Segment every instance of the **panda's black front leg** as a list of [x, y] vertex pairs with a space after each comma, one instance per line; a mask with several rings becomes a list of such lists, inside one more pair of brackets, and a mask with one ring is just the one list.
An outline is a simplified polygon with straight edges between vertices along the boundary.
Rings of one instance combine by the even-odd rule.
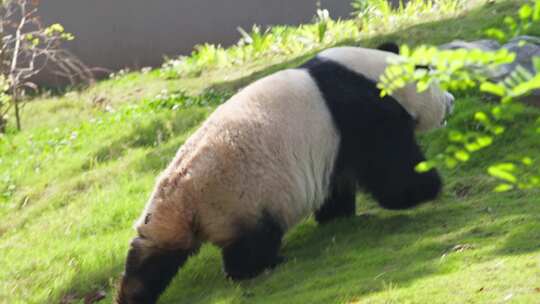
[[340, 174], [335, 176], [331, 186], [331, 191], [330, 195], [326, 200], [322, 207], [317, 211], [315, 213], [315, 218], [318, 223], [323, 224], [335, 219], [352, 216], [356, 215], [356, 180], [353, 176], [346, 174]]
[[240, 280], [253, 278], [261, 273], [266, 269], [270, 269], [275, 267], [286, 260], [284, 257], [279, 256], [279, 252], [284, 232], [276, 219], [270, 214], [265, 212], [255, 226], [251, 227], [246, 227], [239, 225], [238, 235], [234, 241], [222, 249], [224, 271], [228, 277], [234, 280]]

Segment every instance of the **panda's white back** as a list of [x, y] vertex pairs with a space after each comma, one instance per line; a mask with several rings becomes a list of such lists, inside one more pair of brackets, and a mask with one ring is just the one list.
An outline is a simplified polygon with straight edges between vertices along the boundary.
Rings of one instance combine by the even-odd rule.
[[318, 54], [318, 58], [327, 58], [341, 64], [349, 69], [358, 73], [366, 77], [371, 80], [376, 82], [386, 69], [390, 58], [395, 58], [399, 56], [382, 50], [357, 47], [351, 47], [345, 46], [343, 47], [338, 47], [325, 50]]
[[[314, 81], [306, 70], [290, 69], [275, 74], [256, 82], [231, 100], [231, 108], [240, 109], [245, 116], [246, 120], [255, 118], [257, 122], [262, 123], [259, 130], [262, 139], [266, 141], [260, 143], [262, 147], [271, 148], [269, 159], [276, 161], [272, 169], [281, 171], [289, 176], [288, 187], [290, 187], [290, 195], [298, 195], [291, 206], [285, 207], [287, 213], [296, 210], [295, 215], [291, 214], [291, 225], [306, 214], [319, 208], [326, 196], [330, 177], [339, 146], [339, 136], [322, 95]], [[250, 110], [244, 112], [243, 106], [247, 106]]]
[[[433, 82], [425, 92], [418, 92], [415, 83], [409, 83], [406, 86], [395, 91], [391, 94], [407, 111], [417, 122], [416, 131], [427, 131], [441, 126], [441, 123], [444, 119], [449, 104], [453, 103], [453, 97], [446, 92]], [[355, 72], [364, 76], [372, 81], [377, 82], [393, 58], [398, 58], [399, 55], [382, 50], [357, 47], [344, 46], [327, 49], [318, 54], [318, 58], [324, 58], [329, 59], [342, 65]]]

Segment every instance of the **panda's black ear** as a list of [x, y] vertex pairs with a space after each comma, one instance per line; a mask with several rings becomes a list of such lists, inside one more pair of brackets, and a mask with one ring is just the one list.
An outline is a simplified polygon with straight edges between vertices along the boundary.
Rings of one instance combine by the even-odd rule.
[[383, 51], [385, 51], [390, 52], [395, 54], [399, 54], [400, 50], [398, 45], [396, 43], [392, 42], [386, 42], [381, 44], [376, 48]]

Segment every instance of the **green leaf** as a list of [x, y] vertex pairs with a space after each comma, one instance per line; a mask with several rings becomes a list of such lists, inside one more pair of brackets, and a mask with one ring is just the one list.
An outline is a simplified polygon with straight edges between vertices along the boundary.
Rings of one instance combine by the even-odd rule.
[[499, 163], [501, 164], [497, 164], [496, 167], [509, 172], [515, 171], [516, 167], [513, 163]]
[[507, 39], [507, 35], [502, 30], [494, 28], [491, 28], [487, 30], [486, 29], [485, 34], [490, 38], [492, 38], [497, 40], [500, 42], [505, 42]]
[[503, 133], [505, 130], [506, 129], [502, 126], [497, 126], [493, 128], [492, 131], [495, 135], [499, 135]]
[[446, 157], [445, 162], [447, 168], [452, 169], [456, 167], [458, 165], [458, 161], [452, 157]]
[[467, 162], [470, 158], [470, 154], [463, 150], [461, 150], [454, 153], [454, 157], [458, 160], [462, 162]]
[[480, 89], [483, 92], [489, 93], [498, 96], [503, 96], [506, 94], [506, 90], [504, 86], [499, 84], [495, 84], [490, 82], [485, 82], [481, 84]]
[[540, 88], [540, 74], [527, 81], [523, 82], [516, 86], [512, 89], [511, 94], [513, 97], [517, 97], [528, 94], [532, 91]]
[[400, 55], [404, 57], [410, 57], [411, 53], [410, 48], [409, 49], [408, 45], [405, 44], [400, 46]]
[[497, 164], [499, 165], [490, 166], [488, 169], [488, 173], [492, 176], [506, 181], [511, 183], [515, 183], [517, 182], [517, 178], [509, 171], [511, 171], [515, 168], [513, 164]]
[[75, 36], [73, 34], [69, 33], [62, 33], [61, 37], [62, 39], [67, 41], [71, 41], [75, 39]]
[[494, 107], [491, 111], [492, 113], [492, 114], [495, 118], [500, 119], [502, 115], [502, 108], [499, 106]]
[[450, 141], [455, 142], [462, 142], [464, 140], [464, 136], [461, 132], [453, 130], [451, 130], [448, 136]]
[[487, 115], [483, 112], [476, 112], [474, 116], [474, 119], [481, 122], [485, 122], [483, 123], [489, 122], [489, 119]]
[[511, 190], [515, 187], [513, 185], [504, 183], [499, 185], [493, 190], [496, 192], [506, 192]]
[[476, 143], [469, 143], [465, 145], [465, 148], [470, 152], [474, 152], [482, 149], [482, 148], [479, 144], [475, 142]]
[[406, 84], [404, 80], [400, 79], [395, 79], [393, 85], [397, 88], [402, 88], [406, 86]]
[[434, 166], [435, 165], [431, 162], [428, 161], [424, 161], [419, 163], [415, 166], [415, 171], [419, 173], [424, 173], [430, 171]]
[[508, 27], [511, 31], [515, 31], [517, 28], [517, 24], [513, 17], [508, 16], [506, 17], [505, 17], [503, 21]]
[[427, 90], [429, 88], [430, 82], [429, 80], [419, 80], [417, 84], [417, 91], [419, 92], [423, 92]]
[[540, 21], [540, 1], [537, 0], [535, 3], [535, 6], [532, 19], [536, 22], [536, 21]]
[[532, 60], [534, 67], [537, 73], [540, 73], [540, 57], [533, 57]]
[[531, 6], [527, 4], [526, 4], [522, 6], [519, 11], [519, 18], [523, 21], [525, 21], [531, 17], [533, 13], [533, 10]]
[[483, 136], [478, 138], [477, 137], [477, 142], [479, 146], [483, 148], [489, 146], [493, 143], [493, 138], [489, 136]]
[[51, 36], [55, 34], [60, 34], [64, 32], [65, 31], [64, 27], [60, 24], [59, 23], [55, 23], [45, 29], [44, 32], [47, 36]]
[[525, 157], [522, 159], [522, 163], [527, 166], [531, 166], [533, 164], [533, 160], [529, 157]]

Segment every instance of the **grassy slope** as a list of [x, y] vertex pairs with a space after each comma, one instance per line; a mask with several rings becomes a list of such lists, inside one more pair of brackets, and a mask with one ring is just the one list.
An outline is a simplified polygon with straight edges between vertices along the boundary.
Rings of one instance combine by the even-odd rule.
[[[482, 173], [487, 164], [512, 152], [536, 155], [540, 145], [540, 138], [531, 132], [520, 132], [532, 127], [532, 119], [540, 114], [536, 109], [528, 108], [490, 150], [481, 152], [469, 163], [452, 172], [444, 171], [446, 189], [442, 199], [406, 213], [381, 210], [363, 197], [358, 197], [359, 216], [320, 227], [309, 219], [287, 235], [283, 252], [290, 262], [254, 280], [240, 284], [226, 281], [220, 271], [221, 264], [218, 249], [208, 245], [183, 268], [163, 298], [163, 303], [175, 303], [183, 299], [187, 303], [454, 303], [497, 303], [502, 302], [537, 303], [540, 299], [540, 196], [538, 192], [491, 193], [493, 181]], [[61, 297], [81, 298], [92, 291], [105, 290], [110, 300], [113, 284], [121, 270], [129, 239], [134, 235], [129, 226], [140, 212], [157, 175], [185, 139], [212, 109], [198, 108], [176, 112], [147, 113], [119, 111], [111, 114], [91, 105], [92, 100], [103, 98], [115, 109], [124, 107], [123, 103], [154, 95], [162, 89], [183, 87], [197, 93], [208, 83], [220, 88], [233, 88], [280, 68], [300, 63], [306, 56], [288, 61], [278, 58], [231, 72], [215, 71], [198, 78], [167, 81], [159, 79], [155, 73], [130, 75], [119, 80], [103, 82], [86, 91], [29, 105], [26, 114], [26, 131], [0, 141], [0, 179], [9, 177], [15, 187], [12, 197], [0, 205], [0, 303], [57, 303]], [[482, 29], [500, 23], [505, 14], [517, 8], [517, 1], [507, 1], [476, 10], [458, 19], [421, 25], [358, 44], [369, 45], [391, 37], [412, 44], [425, 42], [440, 43], [457, 38], [480, 38]], [[461, 97], [452, 125], [472, 128], [469, 117], [481, 107], [478, 97]], [[422, 136], [428, 154], [432, 155], [444, 147], [445, 130]]]

